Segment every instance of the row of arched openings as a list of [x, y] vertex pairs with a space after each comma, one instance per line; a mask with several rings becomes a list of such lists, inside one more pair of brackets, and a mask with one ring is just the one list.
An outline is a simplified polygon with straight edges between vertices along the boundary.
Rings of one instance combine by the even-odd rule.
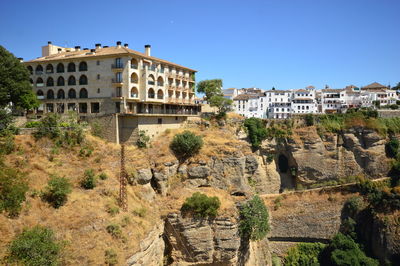
[[[67, 72], [76, 72], [76, 64], [72, 62], [69, 62], [67, 66]], [[79, 71], [87, 71], [88, 69], [87, 63], [83, 61], [79, 63], [78, 68]], [[56, 72], [59, 73], [63, 73], [65, 72], [65, 68], [63, 63], [59, 63], [56, 67]], [[48, 64], [45, 68], [45, 73], [54, 73], [54, 68], [52, 64]], [[42, 74], [44, 71], [44, 69], [42, 65], [37, 65], [35, 69], [35, 73], [38, 74]], [[27, 67], [31, 75], [32, 73], [33, 75], [33, 67], [31, 66], [29, 66]]]
[[[88, 98], [88, 92], [85, 88], [81, 88], [79, 92], [79, 98]], [[69, 99], [73, 99], [77, 98], [77, 95], [75, 89], [69, 89], [68, 92], [68, 97]], [[56, 97], [58, 99], [65, 99], [65, 93], [63, 89], [59, 89], [57, 92]], [[46, 96], [47, 99], [55, 99], [55, 94], [53, 90], [51, 89], [47, 91]], [[38, 90], [37, 93], [38, 96], [44, 96], [44, 94], [42, 90]]]
[[[88, 83], [88, 79], [86, 75], [81, 75], [79, 79], [79, 85], [87, 85]], [[70, 85], [77, 85], [77, 82], [74, 76], [70, 76], [67, 80], [67, 84]], [[63, 86], [65, 85], [65, 81], [64, 77], [59, 76], [57, 80], [57, 86]], [[49, 87], [54, 86], [54, 79], [51, 77], [49, 77], [46, 81], [46, 86]], [[36, 81], [36, 84], [44, 84], [44, 83], [43, 79], [39, 77]], [[33, 85], [33, 81], [31, 78], [31, 82]]]

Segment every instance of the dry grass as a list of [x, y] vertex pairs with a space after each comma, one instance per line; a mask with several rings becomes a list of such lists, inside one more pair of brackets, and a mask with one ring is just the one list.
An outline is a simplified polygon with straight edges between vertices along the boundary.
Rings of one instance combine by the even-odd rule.
[[[121, 212], [112, 217], [108, 212], [106, 206], [111, 202], [116, 204], [119, 188], [118, 178], [120, 163], [120, 145], [105, 142], [88, 135], [86, 145], [93, 147], [93, 154], [87, 158], [79, 156], [79, 147], [71, 149], [56, 148], [50, 140], [42, 139], [37, 142], [30, 136], [16, 136], [16, 142], [19, 150], [4, 158], [7, 164], [27, 173], [30, 189], [23, 211], [18, 218], [12, 220], [0, 214], [0, 257], [5, 256], [7, 244], [19, 233], [25, 228], [40, 224], [51, 228], [55, 231], [58, 238], [67, 241], [63, 259], [67, 265], [104, 265], [104, 250], [111, 248], [116, 250], [120, 258], [124, 259], [132, 254], [138, 249], [140, 241], [151, 229], [157, 221], [159, 216], [157, 207], [138, 197], [140, 188], [128, 186], [128, 194], [129, 212]], [[34, 191], [40, 191], [46, 186], [49, 177], [54, 174], [64, 176], [70, 180], [73, 185], [73, 192], [69, 195], [68, 202], [59, 209], [54, 209], [37, 197], [32, 197]], [[90, 168], [94, 169], [96, 174], [103, 172], [110, 177], [106, 180], [99, 180], [96, 188], [92, 190], [84, 190], [79, 187], [79, 181], [85, 170]], [[106, 232], [105, 227], [111, 223], [122, 224], [122, 220], [126, 215], [131, 222], [121, 229], [126, 240], [116, 239]], [[147, 165], [146, 155], [134, 148], [127, 148], [127, 161], [134, 166]], [[144, 207], [147, 211], [143, 218], [133, 214], [132, 210]]]
[[247, 142], [236, 139], [235, 128], [227, 126], [223, 128], [220, 128], [212, 126], [211, 128], [183, 128], [167, 131], [152, 141], [151, 146], [148, 150], [149, 156], [151, 158], [157, 158], [157, 167], [162, 167], [163, 163], [169, 162], [177, 160], [171, 151], [169, 145], [176, 134], [181, 133], [185, 130], [188, 130], [203, 137], [204, 144], [199, 153], [189, 160], [194, 162], [203, 161], [207, 162], [211, 157], [222, 157], [236, 153], [241, 152], [244, 154], [250, 154], [251, 152], [250, 146]]

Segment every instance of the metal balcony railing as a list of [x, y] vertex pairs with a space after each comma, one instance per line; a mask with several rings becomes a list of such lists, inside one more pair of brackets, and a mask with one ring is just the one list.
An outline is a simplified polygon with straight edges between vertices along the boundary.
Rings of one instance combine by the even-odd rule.
[[123, 64], [121, 63], [117, 63], [119, 64], [112, 64], [111, 67], [113, 69], [120, 69], [124, 68]]
[[123, 83], [123, 80], [122, 79], [112, 78], [112, 83]]

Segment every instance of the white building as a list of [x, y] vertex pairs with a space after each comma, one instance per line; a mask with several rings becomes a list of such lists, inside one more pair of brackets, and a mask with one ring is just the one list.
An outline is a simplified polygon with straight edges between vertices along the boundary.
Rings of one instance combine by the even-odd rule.
[[292, 110], [292, 114], [309, 114], [309, 113], [313, 114], [318, 112], [317, 104], [316, 99], [316, 91], [314, 87], [310, 86], [306, 88], [293, 91], [292, 103], [291, 104]]
[[332, 89], [328, 88], [326, 89], [322, 89], [321, 92], [321, 99], [322, 113], [333, 113], [342, 112], [345, 108], [346, 110], [345, 90], [343, 89]]
[[234, 108], [235, 112], [248, 118], [252, 117], [261, 118], [266, 118], [266, 106], [263, 99], [261, 99], [263, 95], [257, 94], [240, 94], [233, 99], [234, 103]]
[[289, 118], [291, 113], [291, 107], [292, 91], [288, 90], [269, 90], [264, 93], [265, 102], [267, 105], [267, 118], [284, 119]]

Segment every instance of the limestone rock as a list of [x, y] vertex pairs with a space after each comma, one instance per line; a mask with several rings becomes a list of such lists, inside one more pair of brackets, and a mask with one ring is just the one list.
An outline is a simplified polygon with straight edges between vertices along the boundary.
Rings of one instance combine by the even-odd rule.
[[188, 173], [189, 178], [206, 178], [208, 177], [210, 173], [210, 169], [206, 166], [197, 166], [189, 168]]
[[140, 184], [146, 184], [150, 182], [152, 178], [152, 174], [151, 169], [149, 169], [145, 168], [147, 169], [142, 169], [138, 170], [137, 175], [137, 182]]

